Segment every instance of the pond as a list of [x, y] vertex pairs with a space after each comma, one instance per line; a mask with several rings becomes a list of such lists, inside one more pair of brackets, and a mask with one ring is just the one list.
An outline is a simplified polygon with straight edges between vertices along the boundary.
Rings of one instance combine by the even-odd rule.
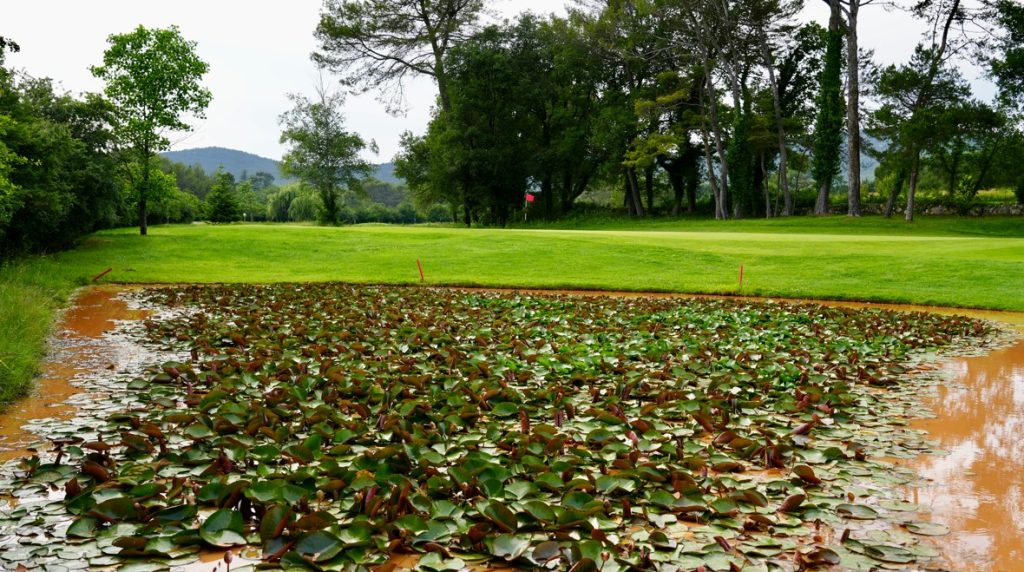
[[[924, 363], [908, 371], [922, 378], [922, 390], [929, 386], [936, 395], [927, 402], [938, 418], [913, 422], [909, 428], [927, 430], [935, 444], [919, 445], [912, 434], [904, 437], [909, 444], [894, 451], [943, 450], [951, 454], [900, 455], [883, 459], [899, 475], [901, 466], [915, 471], [930, 481], [900, 478], [899, 498], [887, 498], [882, 506], [899, 508], [897, 520], [938, 523], [937, 529], [921, 524], [916, 532], [941, 534], [945, 524], [952, 532], [938, 538], [942, 556], [928, 563], [942, 562], [954, 569], [987, 569], [1005, 567], [1020, 560], [1024, 516], [1021, 512], [1024, 478], [1024, 456], [1014, 444], [1024, 420], [1020, 412], [1024, 399], [1024, 344], [1020, 343], [979, 356], [944, 358], [938, 368]], [[65, 317], [54, 345], [54, 358], [47, 366], [35, 398], [19, 404], [0, 419], [0, 455], [8, 459], [20, 457], [38, 436], [61, 437], [47, 433], [64, 422], [80, 433], [91, 418], [97, 424], [117, 408], [139, 410], [147, 407], [124, 388], [129, 379], [141, 375], [147, 365], [189, 360], [179, 347], [176, 353], [141, 342], [144, 299], [135, 289], [123, 291], [106, 288], [83, 290]], [[11, 505], [46, 507], [46, 487], [10, 500]], [[836, 465], [816, 465], [805, 479], [793, 478], [801, 486], [819, 480], [814, 471], [833, 479]], [[90, 562], [95, 566], [113, 565], [112, 551], [92, 549]], [[728, 549], [707, 568], [713, 570], [738, 549], [730, 545], [731, 533], [719, 537]], [[876, 539], [885, 535], [855, 520], [845, 524]], [[818, 546], [836, 542], [831, 530], [822, 529], [811, 544]], [[198, 555], [190, 551], [163, 562], [183, 566]], [[569, 297], [552, 308], [562, 313], [583, 304]], [[491, 551], [519, 550], [516, 537], [509, 535], [508, 548], [487, 546]], [[981, 318], [1020, 320], [1019, 315], [985, 313]], [[594, 313], [632, 308], [596, 303]], [[487, 294], [477, 292], [471, 304], [488, 304]], [[647, 308], [642, 301], [638, 307], [646, 311], [668, 311], [668, 304]], [[181, 315], [181, 310], [163, 309], [163, 319]], [[828, 554], [805, 549], [807, 557], [831, 558]], [[414, 556], [401, 556], [392, 561], [405, 564], [416, 561]], [[501, 509], [482, 509], [498, 515], [491, 522], [501, 523]], [[910, 404], [905, 408], [908, 415], [924, 412]], [[0, 538], [0, 548], [13, 546], [10, 538]], [[860, 491], [861, 484], [850, 479], [848, 489]], [[58, 535], [66, 532], [67, 520], [57, 526]], [[188, 570], [209, 569], [196, 561]], [[949, 383], [933, 384], [936, 376], [947, 378]], [[220, 553], [202, 552], [203, 558], [218, 557]], [[550, 546], [540, 544], [534, 550], [555, 550]], [[734, 482], [720, 475], [714, 482]], [[768, 476], [773, 478], [790, 476], [785, 472]], [[51, 513], [52, 523], [60, 521], [50, 508]], [[542, 312], [533, 318], [552, 318]], [[931, 554], [922, 545], [919, 554]], [[879, 308], [876, 304], [852, 306]], [[448, 290], [442, 295], [459, 297]], [[855, 512], [863, 505], [851, 504]], [[519, 296], [508, 292], [497, 296]]]

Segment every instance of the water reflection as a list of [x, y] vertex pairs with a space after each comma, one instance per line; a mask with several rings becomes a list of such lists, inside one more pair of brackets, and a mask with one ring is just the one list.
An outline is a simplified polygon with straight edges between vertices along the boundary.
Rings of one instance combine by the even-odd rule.
[[993, 352], [987, 356], [963, 358], [952, 361], [948, 367], [950, 383], [940, 387], [938, 396], [933, 405], [938, 418], [914, 422], [913, 427], [928, 431], [940, 448], [949, 452], [948, 456], [922, 456], [908, 463], [931, 483], [910, 492], [916, 501], [931, 513], [931, 520], [948, 525], [954, 533], [942, 539], [950, 568], [958, 570], [1024, 570], [1024, 340], [1009, 348]]

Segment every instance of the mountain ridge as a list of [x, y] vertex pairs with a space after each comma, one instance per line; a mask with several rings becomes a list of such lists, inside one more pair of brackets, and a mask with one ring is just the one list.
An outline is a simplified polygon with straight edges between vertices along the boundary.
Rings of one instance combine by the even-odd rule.
[[[281, 172], [279, 161], [240, 150], [213, 146], [163, 152], [160, 155], [172, 161], [191, 166], [196, 164], [200, 165], [207, 174], [214, 174], [220, 167], [240, 180], [243, 174], [251, 176], [258, 172], [267, 172], [275, 177], [275, 184], [281, 185], [296, 181], [297, 179], [285, 176]], [[386, 183], [403, 184], [394, 174], [394, 166], [391, 162], [374, 165], [377, 171], [371, 176]]]

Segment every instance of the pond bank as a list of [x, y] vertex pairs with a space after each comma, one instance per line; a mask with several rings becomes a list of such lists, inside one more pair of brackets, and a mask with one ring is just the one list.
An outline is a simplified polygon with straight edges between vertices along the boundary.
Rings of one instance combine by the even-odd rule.
[[[119, 295], [128, 287], [101, 286], [82, 289], [73, 297], [67, 310], [60, 318], [51, 339], [49, 355], [30, 395], [14, 403], [0, 415], [0, 462], [22, 457], [40, 437], [29, 430], [31, 421], [43, 419], [67, 420], [77, 411], [72, 398], [82, 395], [82, 388], [73, 381], [80, 376], [99, 373], [116, 368], [119, 352], [123, 352], [125, 348], [104, 335], [113, 331], [121, 321], [138, 321], [148, 316], [151, 312], [131, 308]], [[96, 399], [96, 396], [86, 395], [76, 401]]]

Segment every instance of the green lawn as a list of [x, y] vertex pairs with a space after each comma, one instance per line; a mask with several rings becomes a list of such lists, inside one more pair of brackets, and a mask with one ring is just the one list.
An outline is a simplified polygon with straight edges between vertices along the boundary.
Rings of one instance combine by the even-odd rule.
[[[73, 281], [93, 276], [109, 266], [115, 270], [104, 280], [135, 283], [328, 281], [398, 283], [419, 282], [416, 260], [422, 260], [428, 284], [636, 290], [849, 299], [1015, 310], [1024, 308], [1024, 220], [995, 219], [987, 226], [973, 219], [963, 232], [956, 218], [931, 226], [940, 236], [923, 235], [921, 227], [896, 226], [903, 234], [879, 234], [878, 219], [831, 219], [730, 222], [707, 233], [708, 221], [679, 225], [699, 230], [533, 230], [527, 229], [499, 230], [426, 227], [361, 226], [336, 228], [270, 225], [205, 225], [154, 227], [149, 237], [140, 237], [132, 228], [99, 233], [80, 249], [37, 262]], [[738, 288], [739, 265], [745, 266], [745, 286]], [[830, 231], [809, 234], [808, 227]], [[854, 233], [837, 234], [839, 227]]]
[[[422, 260], [428, 285], [601, 289], [754, 295], [878, 301], [1024, 311], [1024, 218], [924, 218], [913, 224], [870, 217], [791, 218], [762, 221], [655, 220], [630, 223], [619, 219], [580, 219], [561, 224], [578, 228], [467, 229], [436, 227], [363, 226], [334, 228], [295, 225], [151, 226], [149, 237], [140, 237], [133, 228], [99, 232], [76, 250], [4, 268], [0, 277], [0, 380], [0, 401], [25, 390], [28, 380], [25, 371], [38, 357], [53, 311], [73, 288], [109, 267], [114, 269], [103, 281], [144, 283], [337, 281], [367, 283], [419, 283], [416, 259]], [[746, 268], [743, 289], [738, 286], [739, 266]], [[625, 230], [628, 223], [641, 230]]]

